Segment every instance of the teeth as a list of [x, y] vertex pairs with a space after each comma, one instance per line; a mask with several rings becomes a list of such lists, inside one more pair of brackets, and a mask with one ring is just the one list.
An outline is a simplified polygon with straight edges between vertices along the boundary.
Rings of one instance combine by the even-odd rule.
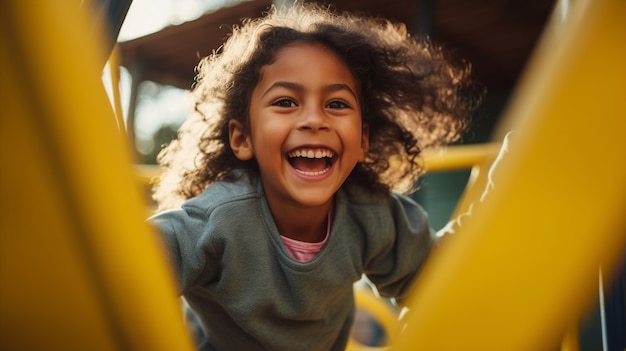
[[333, 152], [327, 149], [299, 149], [289, 153], [287, 156], [292, 158], [294, 157], [317, 158], [315, 159], [326, 158], [333, 158]]
[[296, 169], [294, 170], [297, 172], [304, 175], [311, 176], [316, 176], [321, 175], [327, 172], [330, 168], [331, 167], [327, 167], [326, 169], [319, 171], [304, 171]]

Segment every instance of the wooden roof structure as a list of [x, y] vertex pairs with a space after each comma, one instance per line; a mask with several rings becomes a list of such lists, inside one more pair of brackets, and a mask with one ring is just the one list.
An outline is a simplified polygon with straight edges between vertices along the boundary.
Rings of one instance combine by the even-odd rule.
[[[406, 23], [411, 32], [429, 35], [436, 41], [452, 49], [459, 55], [468, 59], [472, 63], [476, 77], [492, 90], [510, 90], [516, 82], [555, 4], [554, 0], [371, 0], [333, 0], [332, 5], [339, 11], [354, 11], [368, 15], [388, 18]], [[254, 0], [242, 2], [202, 16], [195, 20], [178, 25], [167, 27], [160, 31], [143, 37], [120, 43], [122, 63], [141, 80], [149, 80], [186, 89], [191, 87], [195, 74], [194, 69], [200, 58], [209, 54], [221, 45], [234, 25], [240, 24], [242, 19], [261, 16], [271, 4], [271, 0]]]

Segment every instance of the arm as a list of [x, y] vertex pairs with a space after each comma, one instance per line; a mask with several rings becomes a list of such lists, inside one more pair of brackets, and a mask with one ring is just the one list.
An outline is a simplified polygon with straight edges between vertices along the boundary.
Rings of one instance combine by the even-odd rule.
[[182, 209], [164, 211], [150, 218], [149, 222], [156, 226], [167, 251], [171, 266], [176, 276], [181, 294], [190, 287], [213, 279], [217, 273], [216, 254], [210, 239], [208, 222], [205, 216]]
[[366, 264], [366, 273], [370, 281], [374, 283], [382, 296], [391, 297], [402, 297], [407, 291], [435, 244], [437, 239], [434, 231], [430, 228], [427, 215], [419, 205], [407, 197], [401, 195], [393, 194], [391, 199], [389, 211], [392, 218], [392, 225], [383, 229], [389, 231], [389, 238], [381, 248], [375, 257]]

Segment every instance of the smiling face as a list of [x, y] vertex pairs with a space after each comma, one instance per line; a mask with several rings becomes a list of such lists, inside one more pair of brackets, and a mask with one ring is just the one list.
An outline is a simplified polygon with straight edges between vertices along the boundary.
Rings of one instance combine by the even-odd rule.
[[322, 44], [292, 44], [280, 50], [274, 62], [261, 68], [261, 79], [253, 91], [250, 103], [250, 135], [245, 135], [239, 122], [232, 120], [230, 124], [230, 136], [231, 146], [237, 157], [243, 160], [255, 157], [259, 167], [264, 190], [271, 208], [275, 210], [289, 206], [293, 208], [312, 207], [329, 207], [335, 194], [358, 162], [364, 160], [368, 145], [367, 128], [363, 128], [356, 83], [348, 68], [336, 55]]

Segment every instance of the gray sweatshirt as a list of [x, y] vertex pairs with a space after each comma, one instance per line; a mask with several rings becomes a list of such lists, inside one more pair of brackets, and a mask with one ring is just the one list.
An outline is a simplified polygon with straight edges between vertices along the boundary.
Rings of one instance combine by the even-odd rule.
[[422, 208], [409, 198], [397, 194], [375, 195], [364, 189], [344, 186], [336, 193], [332, 226], [327, 243], [312, 261], [301, 263], [291, 259], [283, 246], [259, 180], [243, 178], [237, 181], [213, 183], [200, 195], [187, 201], [182, 208], [163, 212], [151, 218], [163, 234], [172, 263], [179, 280], [181, 292], [203, 323], [208, 337], [209, 350], [343, 350], [347, 343], [354, 315], [353, 283], [366, 274], [383, 296], [401, 297], [406, 291], [434, 243], [435, 237]]

